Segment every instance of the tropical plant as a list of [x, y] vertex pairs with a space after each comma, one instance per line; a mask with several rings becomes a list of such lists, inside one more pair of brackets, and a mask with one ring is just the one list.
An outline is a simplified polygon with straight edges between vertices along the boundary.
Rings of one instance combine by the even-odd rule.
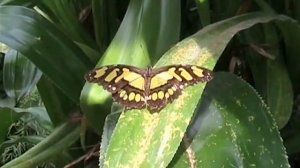
[[[300, 40], [299, 17], [297, 9], [300, 5], [298, 1], [235, 0], [231, 1], [205, 0], [134, 0], [128, 1], [82, 0], [72, 1], [60, 0], [44, 1], [0, 0], [0, 42], [6, 45], [1, 49], [3, 55], [0, 118], [0, 144], [2, 168], [60, 167], [144, 167], [288, 167], [299, 164], [293, 158], [300, 153], [298, 109], [293, 107], [298, 105], [300, 61], [298, 56], [300, 52], [296, 42]], [[193, 64], [214, 70], [214, 79], [209, 82], [187, 87], [177, 99], [158, 112], [153, 113], [144, 108], [124, 111], [122, 107], [113, 102], [109, 93], [97, 85], [85, 82], [84, 77], [87, 72], [95, 67], [111, 64], [126, 64], [144, 68], [148, 66], [158, 67], [175, 64]]]

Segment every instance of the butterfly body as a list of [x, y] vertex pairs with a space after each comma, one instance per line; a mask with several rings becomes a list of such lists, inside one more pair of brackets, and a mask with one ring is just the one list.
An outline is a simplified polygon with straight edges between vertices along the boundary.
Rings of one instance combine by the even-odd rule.
[[154, 69], [153, 68], [141, 69], [133, 66], [123, 65], [108, 65], [90, 71], [85, 77], [88, 82], [97, 83], [102, 86], [111, 93], [114, 100], [118, 103], [122, 105], [127, 109], [137, 109], [148, 108], [151, 112], [159, 111], [169, 103], [175, 100], [180, 95], [182, 90], [187, 86], [193, 85], [197, 83], [210, 81], [213, 77], [211, 71], [202, 67], [191, 65], [172, 65]]

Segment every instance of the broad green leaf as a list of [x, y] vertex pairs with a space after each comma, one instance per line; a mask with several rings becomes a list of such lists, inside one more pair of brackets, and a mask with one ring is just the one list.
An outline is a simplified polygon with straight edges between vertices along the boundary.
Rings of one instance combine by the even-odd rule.
[[69, 99], [64, 93], [53, 84], [53, 82], [43, 75], [37, 85], [38, 90], [41, 97], [43, 101], [44, 105], [47, 110], [48, 114], [51, 119], [52, 123], [56, 126], [57, 126], [66, 121], [70, 114], [73, 113], [76, 106], [74, 102]]
[[84, 28], [78, 17], [80, 17], [80, 9], [76, 9], [76, 4], [78, 5], [77, 1], [54, 0], [53, 0], [49, 1], [43, 1], [43, 5], [44, 4], [48, 7], [49, 11], [45, 11], [46, 13], [51, 12], [51, 14], [49, 13], [49, 16], [53, 16], [52, 20], [63, 32], [69, 36], [69, 38], [77, 42], [88, 45], [89, 46], [94, 49], [96, 49], [97, 48], [95, 44], [95, 43], [87, 32]]
[[105, 153], [107, 148], [109, 144], [109, 141], [111, 137], [116, 125], [122, 111], [121, 111], [114, 113], [110, 114], [107, 116], [105, 121], [104, 128], [101, 139], [99, 161], [99, 167], [103, 167], [105, 165], [103, 165], [105, 157]]
[[79, 102], [78, 98], [84, 82], [84, 74], [92, 65], [88, 58], [71, 40], [48, 21], [32, 10], [23, 7], [11, 6], [0, 6], [0, 42], [5, 44], [21, 53], [29, 59], [48, 77], [70, 98], [75, 102]]
[[[178, 12], [179, 6], [179, 1], [169, 0], [162, 1], [156, 0], [155, 1], [151, 0], [142, 1], [138, 0], [131, 0], [123, 20], [113, 40], [97, 65], [98, 66], [110, 64], [124, 64], [135, 65], [141, 67], [145, 67], [150, 64], [150, 59], [157, 60], [163, 52], [164, 52], [173, 44], [179, 40], [179, 25], [180, 13]], [[105, 116], [110, 112], [111, 106], [110, 94], [101, 87], [95, 84], [91, 84], [87, 83], [82, 90], [81, 98], [81, 106], [88, 119], [94, 127], [99, 129], [103, 124]]]
[[[299, 62], [299, 58], [297, 56], [299, 52], [298, 46], [297, 43], [298, 42], [300, 37], [299, 32], [299, 13], [297, 9], [300, 7], [299, 5], [299, 1], [295, 1], [293, 5], [293, 16], [296, 20], [293, 19], [286, 16], [286, 19], [274, 21], [279, 28], [280, 29], [283, 36], [285, 45], [284, 44], [285, 50], [285, 58], [287, 62], [287, 67], [289, 71], [289, 75], [291, 76], [292, 81], [297, 83], [299, 80], [299, 66], [295, 66], [294, 64]], [[269, 4], [275, 3], [274, 7], [280, 7], [280, 9], [283, 5], [288, 5], [288, 3], [280, 2], [282, 1], [274, 2], [267, 2], [263, 0], [255, 0], [255, 1], [260, 8], [264, 11], [270, 13], [275, 14], [276, 12]], [[298, 85], [294, 86], [294, 87], [298, 92], [300, 88]]]
[[300, 55], [300, 49], [298, 43], [300, 39], [300, 32], [299, 23], [295, 20], [290, 19], [287, 21], [277, 21], [276, 24], [278, 26], [282, 33], [284, 42], [285, 49], [284, 51], [286, 56], [285, 58], [287, 63], [287, 67], [289, 71], [290, 76], [294, 84], [294, 88], [298, 93], [300, 90], [300, 86], [297, 84], [300, 82], [300, 78], [299, 73], [300, 75], [300, 68], [299, 64], [300, 60], [299, 53]]
[[117, 30], [120, 23], [120, 22], [117, 18], [117, 13], [116, 7], [118, 7], [114, 5], [116, 0], [112, 0], [108, 1], [104, 0], [92, 0], [92, 7], [94, 28], [96, 41], [99, 47], [100, 52], [103, 53], [107, 48], [109, 44], [113, 38]]
[[4, 88], [7, 94], [10, 98], [14, 98], [16, 102], [31, 92], [40, 78], [42, 74], [36, 67], [35, 65], [31, 63], [28, 59], [16, 51], [15, 50], [11, 50], [6, 53], [6, 54], [4, 58], [3, 82]]
[[262, 96], [266, 103], [269, 107], [274, 116], [278, 126], [280, 129], [284, 127], [287, 122], [288, 122], [292, 112], [293, 100], [293, 94], [291, 82], [283, 57], [279, 44], [279, 38], [275, 29], [275, 24], [267, 24], [258, 26], [248, 30], [243, 33], [245, 36], [245, 41], [242, 43], [255, 45], [259, 47], [263, 50], [264, 48], [261, 44], [267, 44], [270, 46], [264, 50], [274, 58], [272, 59], [260, 54], [252, 48], [250, 46], [245, 52], [247, 62], [250, 66], [252, 72], [256, 87], [258, 91]]
[[[122, 114], [114, 131], [107, 150], [104, 167], [146, 167], [166, 167], [173, 157], [182, 139], [186, 129], [193, 115], [204, 88], [204, 84], [200, 84], [195, 86], [186, 88], [183, 92], [181, 96], [172, 103], [158, 113], [151, 114], [146, 110], [130, 110]], [[265, 23], [277, 19], [283, 19], [283, 17], [276, 15], [270, 15], [263, 13], [252, 13], [231, 18], [211, 25], [206, 27], [194, 35], [180, 42], [164, 55], [156, 65], [161, 66], [171, 64], [194, 64], [206, 67], [212, 69], [221, 54], [230, 40], [237, 32], [250, 27], [258, 23]]]
[[199, 15], [201, 24], [202, 24], [202, 27], [209, 25], [211, 22], [211, 15], [209, 5], [209, 0], [195, 0], [195, 1], [197, 5]]
[[[62, 153], [62, 151], [66, 149], [76, 141], [78, 140], [79, 136], [79, 126], [75, 124], [71, 123], [65, 123], [55, 129], [51, 135], [47, 137], [42, 141], [35, 146], [19, 157], [9, 162], [0, 168], [12, 168], [10, 167], [19, 168], [30, 168], [35, 167], [40, 164], [44, 162], [49, 161]], [[51, 148], [48, 147], [51, 146]]]
[[82, 43], [76, 43], [81, 49], [89, 58], [92, 62], [94, 62], [98, 61], [100, 57], [103, 52], [104, 51], [100, 51], [99, 53], [99, 51], [92, 48], [87, 45], [86, 45]]
[[238, 167], [242, 168], [257, 167], [274, 167], [288, 168], [289, 166], [286, 153], [279, 132], [278, 128], [272, 114], [261, 98], [251, 86], [242, 80], [231, 74], [227, 73], [216, 73], [213, 81], [208, 84], [203, 94], [203, 98], [198, 110], [183, 140], [181, 145], [169, 167], [179, 168], [186, 167], [195, 167], [199, 168], [216, 167]]
[[39, 1], [37, 0], [0, 0], [0, 6], [7, 5], [13, 5], [32, 7], [36, 5]]

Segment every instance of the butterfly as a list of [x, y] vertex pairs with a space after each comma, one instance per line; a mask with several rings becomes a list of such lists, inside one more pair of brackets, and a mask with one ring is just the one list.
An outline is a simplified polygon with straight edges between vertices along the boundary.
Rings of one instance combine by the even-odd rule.
[[105, 89], [111, 92], [113, 99], [119, 104], [125, 107], [125, 110], [132, 109], [141, 109], [146, 108], [153, 112], [157, 112], [176, 99], [181, 93], [181, 92], [185, 87], [196, 84], [200, 82], [209, 82], [213, 77], [213, 72], [205, 68], [193, 65], [171, 65], [153, 69], [153, 68], [142, 69], [132, 66], [118, 64], [120, 65], [111, 65], [100, 67], [89, 72], [85, 77], [86, 81], [99, 84]]

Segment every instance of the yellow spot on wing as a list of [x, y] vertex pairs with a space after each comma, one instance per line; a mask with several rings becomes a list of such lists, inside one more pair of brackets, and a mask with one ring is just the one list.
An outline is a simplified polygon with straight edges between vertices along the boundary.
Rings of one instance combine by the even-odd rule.
[[126, 93], [126, 91], [122, 90], [120, 93], [120, 97], [123, 97]]
[[124, 78], [124, 76], [128, 75], [130, 73], [129, 69], [125, 68], [122, 69], [122, 74], [116, 78], [114, 82], [116, 83], [120, 81], [120, 80]]
[[126, 93], [123, 98], [123, 100], [127, 100], [128, 97]]
[[175, 92], [171, 89], [168, 89], [168, 93], [171, 95], [175, 94], [173, 93]]
[[137, 78], [141, 78], [143, 77], [139, 74], [134, 72], [132, 72], [128, 69], [126, 68], [121, 69], [123, 70], [124, 75], [124, 79], [129, 82], [130, 82], [137, 79]]
[[117, 76], [117, 72], [120, 70], [117, 68], [113, 70], [105, 77], [104, 81], [105, 80], [106, 82], [110, 82]]
[[140, 94], [136, 94], [135, 99], [136, 102], [139, 102], [141, 99], [141, 95]]
[[96, 72], [96, 76], [95, 74], [94, 78], [98, 78], [104, 75], [106, 71], [108, 68], [107, 67], [103, 67], [95, 71]]
[[176, 69], [174, 66], [172, 69], [171, 67], [168, 71], [168, 73], [169, 73], [179, 81], [182, 81], [182, 78], [178, 75], [177, 75], [175, 71]]
[[203, 70], [195, 66], [190, 67], [192, 68], [194, 74], [198, 76], [199, 77], [203, 77], [204, 75], [203, 74]]
[[187, 80], [191, 80], [194, 78], [189, 74], [191, 73], [189, 73], [183, 68], [179, 68], [179, 71], [181, 71], [180, 75], [186, 79]]
[[165, 93], [166, 100], [167, 99], [168, 99], [170, 95], [169, 93]]
[[157, 100], [157, 93], [153, 93], [151, 98], [152, 98], [153, 101]]
[[135, 80], [129, 83], [130, 86], [132, 86], [141, 90], [144, 90], [145, 88], [144, 89], [145, 85], [144, 87], [145, 81], [146, 80], [142, 77], [139, 77], [141, 78], [138, 78]]
[[[164, 71], [166, 72], [162, 72], [157, 74], [152, 77], [150, 84], [150, 89], [153, 89], [161, 86], [166, 84], [168, 81], [169, 80], [173, 78], [175, 76], [170, 73], [168, 72], [170, 71]], [[175, 72], [175, 69], [174, 70]]]
[[164, 92], [163, 91], [159, 91], [158, 93], [158, 97], [159, 99], [163, 99], [164, 97]]
[[129, 99], [128, 97], [129, 101], [130, 101], [134, 100], [135, 96], [135, 93], [133, 92], [132, 91], [129, 95]]
[[127, 68], [123, 68], [122, 71], [123, 71], [122, 74], [115, 79], [115, 83], [119, 82], [122, 79], [126, 80], [129, 84], [131, 86], [137, 88], [141, 90], [144, 90], [145, 81], [142, 75], [138, 74], [139, 73], [132, 72]]

